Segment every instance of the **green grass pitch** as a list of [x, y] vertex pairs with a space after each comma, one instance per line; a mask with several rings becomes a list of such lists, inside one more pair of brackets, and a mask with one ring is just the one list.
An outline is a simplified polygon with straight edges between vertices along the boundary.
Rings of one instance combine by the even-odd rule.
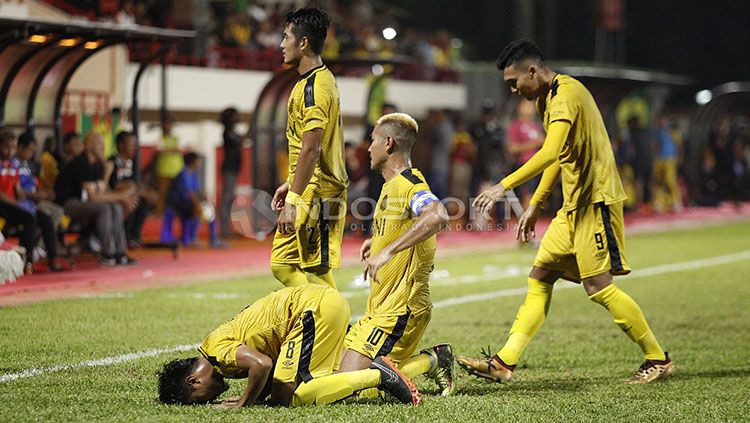
[[[452, 397], [436, 397], [433, 382], [416, 379], [425, 396], [421, 408], [375, 402], [285, 409], [258, 407], [225, 411], [202, 406], [186, 407], [160, 405], [156, 400], [156, 371], [171, 358], [195, 355], [195, 350], [157, 354], [112, 364], [73, 367], [0, 382], [0, 421], [190, 421], [453, 421], [750, 421], [750, 253], [750, 223], [731, 224], [629, 237], [626, 252], [635, 271], [632, 276], [618, 279], [618, 285], [639, 302], [659, 340], [672, 356], [678, 370], [672, 380], [645, 386], [626, 386], [621, 381], [637, 369], [642, 360], [639, 350], [612, 322], [604, 309], [588, 300], [582, 288], [564, 282], [558, 283], [547, 321], [526, 352], [510, 384], [499, 385], [460, 373], [458, 393]], [[196, 344], [215, 326], [267, 292], [280, 287], [271, 276], [239, 280], [208, 281], [180, 287], [163, 288], [0, 308], [0, 378], [36, 369], [63, 366], [153, 349]], [[525, 277], [535, 251], [525, 248], [439, 258], [431, 291], [436, 307], [422, 346], [449, 341], [458, 354], [478, 354], [481, 347], [491, 346], [493, 351], [501, 346], [523, 296]], [[346, 291], [354, 315], [363, 313], [367, 291], [348, 287], [361, 268], [351, 266], [335, 273], [341, 291]], [[245, 382], [232, 380], [229, 395], [240, 395]]]

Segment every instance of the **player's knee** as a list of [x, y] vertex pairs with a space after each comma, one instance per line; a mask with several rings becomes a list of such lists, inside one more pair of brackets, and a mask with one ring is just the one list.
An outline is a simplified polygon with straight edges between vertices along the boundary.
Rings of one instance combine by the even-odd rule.
[[335, 289], [338, 289], [332, 272], [330, 268], [321, 268], [310, 269], [306, 271], [306, 275], [309, 282], [315, 284], [325, 285]]
[[271, 271], [274, 277], [287, 287], [295, 287], [303, 285], [307, 283], [307, 279], [304, 273], [293, 265], [283, 264], [275, 264], [271, 263]]

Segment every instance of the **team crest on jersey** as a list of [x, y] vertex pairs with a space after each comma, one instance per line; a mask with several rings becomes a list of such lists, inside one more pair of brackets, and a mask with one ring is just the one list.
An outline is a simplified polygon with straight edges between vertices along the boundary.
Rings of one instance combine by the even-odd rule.
[[386, 195], [382, 198], [381, 202], [380, 207], [381, 210], [385, 210], [387, 208], [388, 196]]

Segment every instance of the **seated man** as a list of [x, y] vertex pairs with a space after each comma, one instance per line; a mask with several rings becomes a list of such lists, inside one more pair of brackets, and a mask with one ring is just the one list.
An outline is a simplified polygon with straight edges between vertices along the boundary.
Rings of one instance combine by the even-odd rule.
[[[215, 212], [212, 205], [206, 201], [206, 197], [201, 186], [199, 174], [202, 163], [201, 157], [197, 153], [190, 152], [185, 155], [184, 160], [185, 166], [172, 181], [168, 189], [166, 201], [167, 206], [177, 212], [183, 221], [183, 245], [188, 246], [199, 246], [198, 233], [198, 228], [201, 218], [208, 223], [210, 243], [211, 248], [227, 248], [226, 244], [217, 235], [216, 231]], [[165, 217], [161, 238], [162, 242], [170, 241], [172, 236], [171, 220]]]
[[55, 201], [60, 204], [73, 221], [85, 225], [94, 224], [95, 233], [101, 244], [101, 264], [106, 266], [135, 264], [136, 260], [128, 256], [128, 250], [124, 227], [123, 208], [136, 208], [139, 199], [132, 190], [111, 193], [104, 181], [104, 144], [100, 134], [90, 133], [85, 138], [83, 153], [66, 163], [61, 170], [55, 186]]
[[109, 159], [111, 174], [107, 179], [110, 187], [114, 192], [134, 191], [140, 200], [136, 208], [130, 214], [126, 209], [125, 226], [126, 237], [130, 248], [136, 248], [142, 244], [142, 228], [149, 211], [154, 208], [158, 200], [158, 195], [155, 191], [136, 181], [133, 162], [137, 148], [137, 139], [134, 133], [122, 131], [116, 136], [117, 154]]
[[162, 402], [170, 404], [198, 404], [211, 402], [229, 388], [223, 378], [247, 378], [247, 387], [239, 399], [224, 400], [219, 406], [228, 408], [239, 407], [264, 402], [270, 393], [268, 404], [287, 406], [333, 403], [363, 389], [378, 387], [390, 393], [401, 402], [417, 405], [421, 402], [421, 395], [411, 381], [397, 370], [393, 362], [386, 358], [377, 359], [368, 369], [356, 372], [334, 374], [341, 356], [344, 336], [350, 316], [348, 303], [335, 289], [320, 285], [304, 285], [299, 287], [281, 289], [258, 300], [209, 334], [198, 349], [202, 357], [175, 360], [166, 364], [159, 376], [159, 397]]
[[[417, 138], [418, 124], [412, 117], [403, 113], [392, 113], [381, 117], [373, 130], [370, 148], [371, 167], [381, 173], [385, 181], [375, 212], [371, 238], [364, 241], [360, 251], [361, 258], [367, 265], [366, 272], [370, 280], [370, 293], [365, 315], [352, 326], [345, 339], [345, 351], [341, 365], [342, 372], [366, 368], [379, 356], [389, 356], [409, 378], [423, 373], [437, 382], [443, 396], [451, 394], [455, 388], [455, 367], [451, 345], [441, 344], [413, 356], [430, 320], [432, 307], [428, 286], [436, 248], [436, 235], [447, 221], [447, 211], [425, 182], [421, 172], [411, 165], [411, 152]], [[361, 395], [373, 395], [372, 390]]]
[[38, 226], [41, 230], [47, 257], [49, 269], [54, 272], [67, 269], [59, 262], [58, 255], [57, 234], [60, 227], [64, 214], [62, 207], [50, 201], [55, 194], [42, 186], [36, 176], [37, 172], [33, 168], [39, 169], [35, 160], [37, 148], [37, 142], [31, 133], [25, 132], [19, 136], [17, 158], [20, 187], [24, 198], [18, 201], [19, 206], [35, 216]]
[[33, 250], [35, 245], [37, 225], [35, 216], [20, 206], [17, 195], [21, 192], [18, 161], [14, 157], [17, 150], [17, 138], [12, 132], [4, 129], [0, 131], [0, 217], [4, 218], [8, 223], [15, 225], [21, 225], [21, 230], [19, 234], [20, 246], [24, 248], [26, 253], [26, 262], [24, 268], [24, 273], [29, 274], [33, 273]]

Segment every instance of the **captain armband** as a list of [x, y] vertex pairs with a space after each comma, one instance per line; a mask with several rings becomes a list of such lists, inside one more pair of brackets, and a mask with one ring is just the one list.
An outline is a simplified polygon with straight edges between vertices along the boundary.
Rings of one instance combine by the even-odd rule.
[[418, 217], [421, 213], [422, 209], [427, 205], [434, 202], [438, 202], [440, 200], [431, 192], [426, 190], [422, 190], [415, 193], [410, 202], [410, 208], [413, 213]]

